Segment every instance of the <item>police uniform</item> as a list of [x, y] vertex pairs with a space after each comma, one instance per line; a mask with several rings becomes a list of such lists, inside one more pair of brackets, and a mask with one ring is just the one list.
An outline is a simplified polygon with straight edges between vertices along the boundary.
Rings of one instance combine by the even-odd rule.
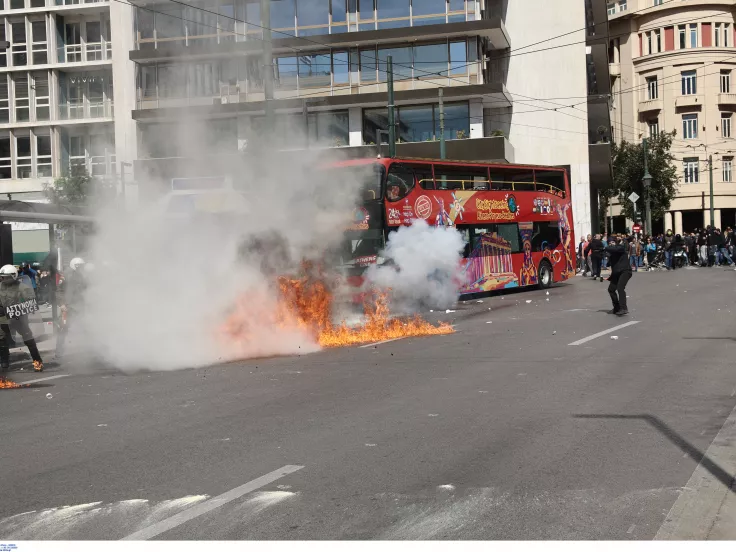
[[[11, 335], [12, 331], [18, 332], [21, 336], [30, 353], [37, 371], [43, 370], [42, 360], [28, 322], [28, 315], [24, 314], [16, 318], [8, 318], [6, 308], [31, 300], [35, 300], [35, 293], [32, 287], [24, 283], [19, 279], [3, 281], [0, 285], [0, 321], [4, 331], [0, 335], [0, 370], [6, 372], [9, 367], [9, 346], [12, 341]], [[10, 332], [4, 330], [9, 326]]]

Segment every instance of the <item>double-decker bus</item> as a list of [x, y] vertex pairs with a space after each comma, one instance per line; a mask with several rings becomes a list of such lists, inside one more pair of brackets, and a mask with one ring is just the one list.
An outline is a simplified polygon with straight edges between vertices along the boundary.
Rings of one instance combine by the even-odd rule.
[[347, 229], [341, 255], [343, 268], [350, 283], [359, 287], [365, 267], [380, 261], [379, 256], [391, 232], [420, 219], [435, 227], [453, 227], [462, 234], [465, 242], [462, 264], [464, 280], [459, 292], [463, 295], [527, 286], [547, 287], [575, 275], [575, 244], [568, 177], [565, 169], [552, 167], [401, 158], [351, 160], [333, 164], [328, 171], [362, 171], [365, 182], [362, 202], [355, 210], [351, 226]]

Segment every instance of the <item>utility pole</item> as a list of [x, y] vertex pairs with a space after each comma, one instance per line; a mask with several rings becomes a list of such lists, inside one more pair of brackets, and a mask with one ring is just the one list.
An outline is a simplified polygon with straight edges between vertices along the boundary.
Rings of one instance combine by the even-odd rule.
[[270, 8], [270, 0], [260, 0], [261, 24], [263, 35], [262, 43], [263, 53], [263, 57], [264, 97], [266, 121], [266, 131], [270, 136], [274, 123], [273, 96], [273, 66], [271, 25]]
[[644, 189], [646, 216], [646, 232], [652, 235], [651, 204], [650, 190], [652, 179], [652, 177], [648, 170], [648, 161], [647, 138], [643, 138], [644, 166], [644, 174], [642, 180]]
[[713, 170], [712, 153], [709, 157], [709, 175], [710, 197], [710, 223], [711, 227], [715, 227], [714, 208], [713, 178]]
[[440, 135], [440, 159], [446, 159], [446, 149], [445, 134], [444, 132], [445, 128], [444, 110], [443, 95], [443, 89], [441, 86], [439, 89], [439, 113]]
[[395, 115], [394, 92], [393, 72], [392, 55], [387, 55], [387, 75], [388, 97], [389, 149], [389, 158], [396, 158], [396, 136]]

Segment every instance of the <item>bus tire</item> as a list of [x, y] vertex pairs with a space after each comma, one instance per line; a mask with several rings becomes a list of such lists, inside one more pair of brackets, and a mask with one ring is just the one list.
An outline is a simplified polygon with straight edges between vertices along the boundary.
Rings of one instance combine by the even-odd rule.
[[545, 260], [540, 263], [538, 270], [538, 289], [545, 289], [550, 288], [553, 283], [553, 272], [551, 264]]

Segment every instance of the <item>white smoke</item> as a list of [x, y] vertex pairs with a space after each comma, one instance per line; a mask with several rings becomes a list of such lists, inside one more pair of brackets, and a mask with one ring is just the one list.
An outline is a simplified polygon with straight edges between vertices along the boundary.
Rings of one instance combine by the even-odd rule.
[[[261, 149], [258, 154], [238, 163], [234, 185], [238, 190], [209, 198], [230, 211], [217, 215], [170, 217], [169, 203], [141, 201], [134, 212], [117, 209], [100, 210], [97, 228], [86, 256], [95, 263], [85, 295], [83, 315], [70, 319], [70, 346], [79, 345], [87, 352], [121, 369], [172, 369], [198, 366], [240, 358], [315, 351], [314, 338], [302, 330], [282, 327], [274, 317], [278, 294], [274, 286], [276, 274], [297, 269], [301, 258], [318, 258], [339, 243], [359, 196], [364, 174], [340, 172], [339, 177], [314, 169], [314, 152], [283, 152]], [[241, 337], [246, 334], [248, 339], [230, 339], [221, 328], [229, 313], [236, 308], [242, 317]], [[217, 175], [220, 167], [202, 162], [199, 173]], [[137, 180], [140, 187], [168, 184]], [[195, 133], [190, 126], [183, 134]]]
[[456, 302], [462, 279], [462, 271], [460, 263], [465, 244], [462, 235], [452, 227], [431, 227], [423, 220], [417, 218], [411, 226], [399, 228], [396, 232], [392, 232], [382, 256], [388, 260], [387, 264], [370, 266], [365, 278], [368, 284], [380, 288], [392, 288], [392, 300], [404, 310], [417, 310], [428, 307], [447, 308]]

